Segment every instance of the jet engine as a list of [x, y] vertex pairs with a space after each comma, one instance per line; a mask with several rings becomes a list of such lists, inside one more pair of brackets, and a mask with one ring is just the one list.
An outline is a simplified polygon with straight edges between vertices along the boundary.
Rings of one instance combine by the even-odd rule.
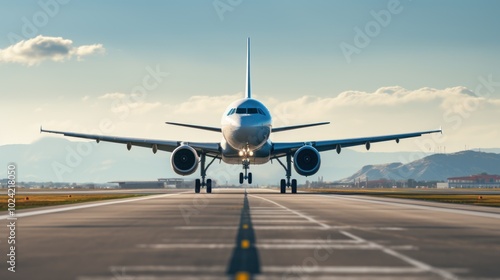
[[172, 152], [171, 159], [171, 164], [172, 168], [177, 174], [185, 176], [192, 174], [197, 170], [199, 159], [198, 155], [195, 149], [187, 145], [183, 145], [178, 147]]
[[294, 157], [294, 167], [297, 173], [303, 176], [310, 176], [315, 174], [319, 170], [321, 162], [320, 154], [315, 148], [311, 146], [305, 145], [300, 148], [295, 152]]

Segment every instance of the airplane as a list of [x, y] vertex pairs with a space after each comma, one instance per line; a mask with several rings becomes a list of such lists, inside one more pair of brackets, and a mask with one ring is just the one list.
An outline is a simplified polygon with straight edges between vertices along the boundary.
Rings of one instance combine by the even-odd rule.
[[[314, 175], [320, 169], [321, 161], [320, 152], [334, 150], [339, 154], [342, 148], [363, 145], [368, 151], [373, 143], [395, 140], [397, 144], [402, 139], [422, 136], [423, 134], [442, 133], [442, 129], [390, 135], [345, 139], [302, 142], [272, 142], [270, 138], [271, 134], [286, 131], [328, 124], [330, 122], [322, 122], [280, 127], [273, 127], [271, 114], [264, 104], [252, 97], [250, 74], [250, 38], [247, 39], [245, 97], [231, 103], [223, 113], [221, 121], [221, 127], [214, 127], [172, 122], [165, 122], [167, 124], [221, 133], [223, 139], [219, 142], [195, 142], [146, 139], [98, 135], [49, 130], [40, 127], [40, 132], [60, 134], [65, 136], [92, 139], [98, 143], [101, 141], [126, 144], [128, 151], [133, 146], [149, 148], [156, 154], [157, 150], [171, 152], [171, 168], [178, 174], [184, 176], [191, 175], [200, 168], [200, 179], [195, 179], [195, 193], [200, 193], [201, 187], [206, 187], [206, 193], [212, 193], [212, 179], [206, 179], [208, 169], [217, 158], [227, 164], [242, 165], [244, 172], [239, 173], [239, 183], [243, 184], [245, 180], [251, 185], [252, 181], [252, 173], [248, 171], [251, 165], [260, 165], [276, 159], [285, 171], [285, 179], [280, 180], [280, 192], [285, 194], [287, 188], [291, 188], [291, 193], [297, 193], [297, 180], [292, 178], [292, 164], [297, 174], [304, 176]], [[212, 159], [207, 165], [207, 158]], [[285, 163], [280, 159], [284, 158]]]

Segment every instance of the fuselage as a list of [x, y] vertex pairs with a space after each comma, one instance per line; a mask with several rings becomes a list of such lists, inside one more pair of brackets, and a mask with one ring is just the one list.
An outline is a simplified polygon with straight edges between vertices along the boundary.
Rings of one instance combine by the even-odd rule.
[[262, 103], [255, 99], [251, 98], [244, 98], [231, 103], [225, 111], [221, 120], [221, 125], [223, 137], [221, 144], [223, 161], [227, 163], [238, 164], [245, 158], [249, 160], [251, 164], [262, 164], [269, 161], [272, 146], [269, 139], [272, 129], [272, 118], [270, 112]]

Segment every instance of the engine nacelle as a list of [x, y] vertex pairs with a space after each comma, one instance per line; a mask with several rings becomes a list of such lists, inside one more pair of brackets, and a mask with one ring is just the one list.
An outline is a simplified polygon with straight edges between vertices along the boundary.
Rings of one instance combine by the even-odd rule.
[[199, 158], [197, 153], [195, 149], [187, 145], [183, 145], [178, 147], [172, 152], [171, 159], [171, 164], [172, 168], [177, 174], [185, 176], [192, 174], [197, 170], [198, 166]]
[[315, 148], [311, 146], [305, 145], [300, 148], [295, 152], [294, 157], [294, 167], [297, 173], [303, 176], [310, 176], [315, 174], [319, 170], [321, 162], [321, 158], [319, 152]]

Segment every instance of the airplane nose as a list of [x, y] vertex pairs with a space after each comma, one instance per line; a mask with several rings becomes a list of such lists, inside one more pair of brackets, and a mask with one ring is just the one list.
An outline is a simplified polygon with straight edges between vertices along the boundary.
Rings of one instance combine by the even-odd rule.
[[269, 127], [263, 126], [246, 126], [242, 125], [242, 126], [235, 128], [233, 132], [233, 136], [234, 140], [238, 143], [241, 148], [247, 145], [251, 150], [256, 149], [262, 146], [267, 140], [269, 136], [270, 131]]

